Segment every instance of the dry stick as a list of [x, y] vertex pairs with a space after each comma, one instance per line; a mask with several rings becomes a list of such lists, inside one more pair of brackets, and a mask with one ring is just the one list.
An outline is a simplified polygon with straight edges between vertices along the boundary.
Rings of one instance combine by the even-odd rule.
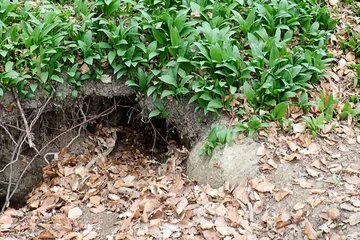
[[21, 148], [26, 139], [26, 135], [24, 134], [22, 135], [21, 135], [18, 141], [19, 143], [15, 148], [12, 154], [11, 160], [10, 162], [11, 164], [9, 165], [10, 167], [9, 179], [8, 184], [7, 191], [6, 195], [5, 202], [2, 208], [1, 213], [5, 210], [5, 208], [9, 206], [11, 197], [10, 196], [12, 181], [13, 167], [13, 163], [17, 162], [19, 157]]
[[110, 108], [104, 111], [98, 115], [93, 117], [74, 126], [60, 134], [52, 139], [41, 148], [28, 163], [20, 175], [18, 180], [14, 188], [9, 197], [8, 202], [9, 202], [15, 193], [19, 186], [20, 182], [22, 178], [25, 174], [30, 165], [32, 164], [35, 159], [39, 156], [41, 152], [45, 150], [50, 144], [63, 135], [71, 131], [76, 128], [81, 126], [86, 123], [93, 121], [95, 121], [94, 120], [107, 115], [114, 111], [117, 108], [115, 107], [120, 107], [120, 105], [115, 105]]
[[7, 128], [0, 122], [0, 127], [2, 127], [7, 134], [8, 134], [10, 138], [13, 142], [15, 145], [15, 146], [19, 145], [17, 143]]
[[16, 152], [16, 151], [20, 151], [18, 149], [22, 147], [22, 145], [25, 141], [26, 139], [26, 135], [24, 134], [22, 134], [19, 139], [16, 145], [12, 155], [11, 161], [4, 166], [3, 169], [0, 170], [0, 173], [5, 171], [7, 168], [8, 167], [13, 164], [17, 162], [17, 160], [18, 159], [14, 160], [14, 156]]
[[13, 95], [15, 99], [20, 112], [22, 118], [25, 126], [26, 134], [28, 139], [28, 143], [31, 149], [35, 147], [35, 143], [34, 145], [30, 130], [28, 123], [23, 110], [21, 106], [21, 104], [16, 91], [15, 88], [12, 88]]

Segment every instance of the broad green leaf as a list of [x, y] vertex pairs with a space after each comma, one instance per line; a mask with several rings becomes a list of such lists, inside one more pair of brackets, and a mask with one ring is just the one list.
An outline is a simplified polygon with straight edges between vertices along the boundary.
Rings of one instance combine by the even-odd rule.
[[218, 109], [223, 107], [223, 106], [222, 102], [218, 99], [215, 99], [211, 100], [207, 106], [207, 108], [211, 108]]
[[199, 98], [197, 94], [193, 96], [192, 96], [189, 101], [188, 104], [190, 104], [197, 100]]
[[40, 80], [44, 83], [46, 83], [47, 79], [48, 81], [48, 76], [49, 74], [46, 70], [45, 72], [41, 72], [40, 76]]
[[149, 113], [149, 118], [152, 118], [161, 114], [161, 111], [157, 109], [152, 111]]
[[207, 92], [203, 92], [205, 93], [201, 94], [199, 98], [207, 101], [211, 101], [213, 99], [211, 95]]
[[255, 92], [249, 83], [245, 81], [243, 86], [244, 94], [247, 100], [251, 101], [255, 100]]
[[198, 42], [195, 43], [195, 44], [199, 49], [201, 54], [209, 61], [211, 61], [211, 59], [208, 52], [207, 48], [200, 43]]
[[288, 102], [282, 102], [275, 106], [274, 111], [274, 117], [277, 121], [278, 120], [284, 117], [287, 111], [288, 106]]
[[180, 41], [180, 37], [178, 29], [175, 27], [170, 27], [170, 39], [173, 47], [179, 46]]
[[92, 33], [90, 30], [86, 32], [84, 36], [83, 41], [86, 45], [86, 47], [90, 47], [92, 43]]
[[148, 82], [147, 81], [147, 77], [143, 69], [142, 68], [138, 68], [138, 76], [140, 89], [144, 91], [147, 87]]
[[166, 36], [164, 32], [162, 31], [164, 30], [152, 28], [152, 32], [155, 39], [161, 44], [165, 44], [166, 42]]
[[74, 89], [72, 92], [72, 96], [73, 98], [77, 98], [78, 96], [78, 90]]
[[116, 56], [116, 51], [110, 51], [108, 55], [108, 60], [110, 64], [112, 64]]
[[153, 93], [157, 88], [154, 86], [150, 86], [147, 90], [147, 96], [151, 96]]
[[170, 95], [175, 95], [175, 92], [171, 90], [164, 90], [162, 93], [160, 99], [161, 97], [161, 99], [166, 97]]
[[2, 97], [4, 93], [3, 89], [4, 88], [0, 87], [0, 97]]
[[35, 92], [38, 87], [38, 83], [31, 83], [33, 84], [29, 84], [29, 86], [32, 92]]
[[64, 79], [59, 77], [60, 76], [54, 75], [53, 76], [52, 74], [51, 79], [60, 83], [64, 83]]
[[12, 70], [14, 63], [10, 61], [8, 61], [7, 63], [6, 61], [5, 68], [5, 72], [9, 72], [12, 71]]
[[222, 50], [219, 44], [217, 43], [211, 47], [210, 50], [210, 55], [212, 59], [217, 61], [220, 62], [222, 61]]
[[177, 81], [173, 76], [169, 75], [161, 75], [163, 76], [159, 77], [160, 80], [166, 83], [175, 87], [177, 87], [178, 86]]

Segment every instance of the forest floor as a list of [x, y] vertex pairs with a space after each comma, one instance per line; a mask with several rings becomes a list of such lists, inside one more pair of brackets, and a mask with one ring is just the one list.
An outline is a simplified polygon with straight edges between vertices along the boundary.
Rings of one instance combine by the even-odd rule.
[[[44, 180], [29, 194], [26, 205], [19, 209], [8, 208], [0, 217], [0, 239], [186, 239], [320, 239], [360, 239], [360, 137], [356, 135], [360, 128], [355, 127], [350, 118], [345, 121], [335, 120], [330, 124], [326, 125], [314, 139], [302, 124], [294, 124], [292, 133], [279, 132], [275, 122], [270, 128], [260, 131], [256, 139], [262, 143], [256, 154], [262, 158], [259, 167], [263, 175], [253, 179], [245, 179], [242, 183], [235, 185], [226, 182], [219, 188], [215, 189], [207, 185], [199, 185], [185, 175], [184, 163], [188, 153], [187, 149], [174, 143], [169, 145], [159, 153], [153, 154], [146, 150], [142, 134], [126, 128], [116, 129], [99, 125], [96, 132], [81, 144], [83, 154], [75, 155], [62, 150], [59, 158], [44, 168]], [[339, 45], [341, 38], [347, 39], [346, 22], [359, 34], [360, 29], [352, 9], [348, 8], [333, 14], [341, 20], [329, 44], [329, 50], [337, 57], [336, 64], [327, 70], [330, 74], [314, 89], [313, 96], [318, 96], [321, 90], [331, 93], [338, 98], [358, 95], [359, 88], [352, 88], [354, 74], [348, 65], [360, 62], [353, 52], [343, 52]], [[292, 109], [291, 114], [294, 119], [302, 115], [301, 109]], [[114, 132], [121, 136], [122, 142], [115, 144]], [[339, 102], [337, 107], [342, 109], [343, 103]]]

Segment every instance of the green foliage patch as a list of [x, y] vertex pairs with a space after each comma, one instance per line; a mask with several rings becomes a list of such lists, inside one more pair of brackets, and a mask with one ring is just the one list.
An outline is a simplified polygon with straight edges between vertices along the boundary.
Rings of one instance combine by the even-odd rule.
[[[288, 99], [298, 98], [298, 103], [305, 111], [313, 105], [308, 102], [307, 91], [319, 80], [328, 64], [333, 60], [327, 53], [325, 45], [337, 23], [330, 15], [322, 0], [226, 0], [222, 1], [206, 0], [107, 0], [43, 1], [39, 2], [0, 0], [0, 96], [12, 88], [16, 88], [21, 97], [26, 98], [33, 97], [35, 92], [39, 90], [52, 91], [54, 85], [66, 82], [74, 84], [73, 97], [77, 95], [84, 80], [100, 80], [105, 70], [112, 69], [117, 79], [125, 81], [127, 86], [134, 88], [138, 93], [153, 97], [156, 107], [150, 117], [166, 117], [168, 113], [155, 99], [189, 97], [189, 103], [196, 103], [205, 114], [211, 112], [217, 114], [221, 111], [232, 111], [243, 117], [244, 105], [232, 106], [231, 102], [236, 98], [252, 109], [256, 116], [247, 116], [237, 125], [237, 131], [246, 131], [250, 134], [267, 125], [264, 118], [258, 114], [261, 109], [268, 112], [267, 119], [278, 121], [282, 124], [289, 104]], [[324, 117], [328, 118], [332, 114], [330, 108], [324, 105]]]

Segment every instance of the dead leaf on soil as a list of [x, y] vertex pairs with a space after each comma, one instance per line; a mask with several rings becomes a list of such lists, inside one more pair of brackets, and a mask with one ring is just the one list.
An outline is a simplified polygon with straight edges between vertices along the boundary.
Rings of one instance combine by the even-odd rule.
[[352, 226], [356, 225], [360, 223], [360, 212], [358, 212], [353, 214], [349, 217], [348, 221], [351, 226]]
[[78, 207], [73, 207], [75, 208], [70, 209], [68, 213], [68, 218], [73, 219], [75, 219], [79, 218], [82, 214], [82, 210]]
[[305, 220], [305, 226], [304, 233], [308, 238], [308, 239], [312, 240], [316, 240], [317, 238], [317, 234], [316, 232], [309, 221], [306, 218]]

